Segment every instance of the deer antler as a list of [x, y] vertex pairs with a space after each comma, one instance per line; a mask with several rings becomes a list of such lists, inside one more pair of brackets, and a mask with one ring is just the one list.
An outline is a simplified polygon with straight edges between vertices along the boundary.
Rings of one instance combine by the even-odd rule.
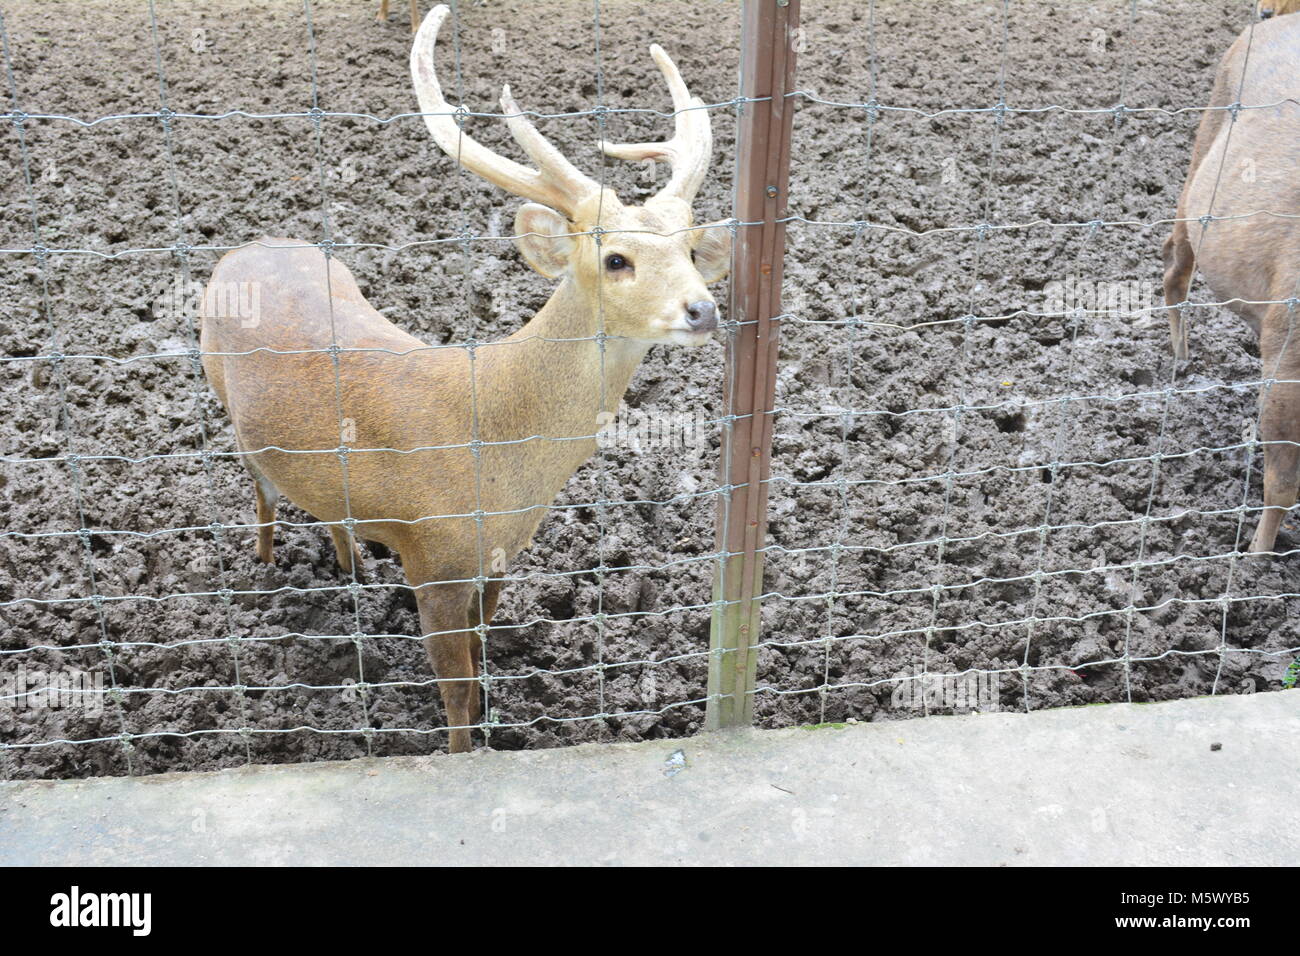
[[450, 11], [446, 5], [438, 5], [424, 20], [413, 43], [410, 64], [414, 89], [428, 128], [439, 147], [463, 167], [513, 194], [544, 204], [573, 218], [584, 199], [599, 190], [598, 184], [575, 168], [522, 114], [512, 96], [508, 85], [504, 86], [500, 103], [512, 136], [539, 168], [531, 169], [489, 150], [463, 132], [456, 118], [448, 114], [456, 112], [444, 98], [436, 73], [433, 55], [439, 29]]
[[655, 198], [676, 197], [690, 205], [706, 175], [712, 147], [709, 116], [701, 99], [692, 97], [674, 62], [660, 46], [653, 44], [650, 48], [651, 55], [660, 69], [671, 92], [675, 114], [675, 130], [673, 138], [667, 142], [624, 144], [601, 143], [606, 155], [625, 160], [666, 159], [674, 171], [669, 181]]

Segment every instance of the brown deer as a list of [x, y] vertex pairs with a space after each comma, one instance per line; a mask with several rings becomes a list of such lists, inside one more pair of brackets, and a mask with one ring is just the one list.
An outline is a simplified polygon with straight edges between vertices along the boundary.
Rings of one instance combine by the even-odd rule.
[[1258, 0], [1257, 7], [1257, 14], [1260, 19], [1266, 19], [1277, 16], [1300, 12], [1300, 0]]
[[[482, 638], [499, 598], [503, 564], [527, 545], [565, 482], [595, 450], [598, 418], [614, 413], [640, 361], [654, 343], [705, 344], [717, 326], [717, 310], [707, 285], [726, 276], [730, 257], [730, 227], [724, 223], [692, 227], [692, 201], [705, 176], [712, 149], [709, 114], [689, 93], [673, 61], [656, 45], [650, 49], [669, 86], [675, 111], [675, 136], [665, 143], [602, 145], [615, 158], [668, 160], [673, 172], [665, 186], [641, 207], [628, 206], [570, 164], [520, 112], [506, 86], [500, 100], [509, 130], [537, 167], [529, 168], [493, 152], [463, 133], [434, 73], [433, 46], [449, 8], [440, 5], [424, 20], [413, 45], [410, 68], [419, 105], [435, 142], [466, 169], [527, 200], [515, 217], [516, 246], [533, 268], [560, 283], [545, 306], [517, 332], [500, 342], [469, 347], [430, 347], [391, 323], [364, 299], [349, 269], [314, 245], [271, 237], [229, 253], [217, 264], [203, 302], [201, 343], [206, 374], [233, 421], [236, 441], [256, 485], [259, 559], [271, 561], [276, 498], [281, 494], [329, 527], [345, 573], [360, 569], [354, 537], [381, 543], [396, 553], [415, 592], [427, 651], [448, 713], [451, 752], [467, 751], [481, 707], [476, 680]], [[258, 317], [233, 319], [214, 289], [257, 288]]]
[[[1253, 552], [1271, 552], [1284, 514], [1296, 503], [1300, 474], [1300, 333], [1300, 309], [1287, 306], [1300, 292], [1300, 215], [1300, 102], [1300, 17], [1283, 16], [1255, 23], [1240, 35], [1221, 60], [1209, 106], [1282, 104], [1235, 112], [1213, 108], [1202, 114], [1193, 149], [1190, 169], [1178, 203], [1176, 225], [1164, 245], [1164, 296], [1170, 320], [1173, 351], [1178, 360], [1188, 357], [1187, 333], [1179, 305], [1186, 301], [1191, 280], [1198, 267], [1216, 297], [1245, 319], [1259, 338], [1264, 377], [1279, 383], [1265, 386], [1260, 401], [1259, 434], [1264, 444], [1264, 510], [1249, 548]], [[1238, 218], [1197, 222], [1205, 216]]]
[[[418, 0], [409, 0], [411, 27], [411, 33], [416, 33], [420, 24], [419, 11], [419, 5]], [[380, 0], [379, 10], [376, 16], [377, 22], [387, 22], [389, 13], [389, 0]]]

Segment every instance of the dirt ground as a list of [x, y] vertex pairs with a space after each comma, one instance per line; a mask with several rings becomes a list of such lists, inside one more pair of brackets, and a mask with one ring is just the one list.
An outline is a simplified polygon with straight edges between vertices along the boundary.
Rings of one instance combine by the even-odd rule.
[[[760, 726], [915, 717], [925, 709], [898, 676], [1034, 668], [986, 678], [983, 706], [1044, 707], [1278, 689], [1298, 643], [1296, 559], [1240, 559], [1255, 517], [1212, 513], [1260, 503], [1259, 460], [1237, 446], [1255, 416], [1258, 350], [1246, 325], [1222, 308], [1196, 309], [1190, 363], [1174, 370], [1162, 314], [979, 318], [1051, 309], [1054, 284], [1124, 284], [1146, 309], [1159, 303], [1160, 247], [1182, 183], [1198, 114], [1030, 114], [878, 112], [808, 99], [796, 111], [791, 196], [790, 232], [767, 567], [756, 707]], [[375, 122], [413, 109], [404, 11], [379, 25], [373, 3], [312, 0], [313, 60], [302, 4], [287, 1], [158, 3], [156, 54], [147, 2], [0, 2], [20, 111], [108, 119], [89, 126], [52, 118], [5, 124], [0, 257], [0, 666], [5, 674], [86, 671], [123, 692], [103, 708], [0, 706], [0, 743], [31, 744], [143, 734], [128, 751], [134, 773], [441, 750], [447, 742], [411, 599], [394, 559], [368, 556], [371, 586], [353, 599], [322, 528], [281, 526], [275, 566], [256, 563], [251, 532], [208, 526], [254, 522], [252, 484], [236, 459], [195, 455], [234, 448], [229, 419], [187, 355], [194, 342], [184, 310], [165, 307], [177, 282], [205, 279], [219, 253], [193, 248], [186, 273], [172, 247], [233, 246], [265, 233], [389, 246], [473, 233], [468, 260], [449, 245], [341, 250], [372, 303], [413, 335], [439, 343], [503, 337], [529, 318], [550, 290], [505, 239], [519, 201], [452, 168], [416, 118]], [[489, 642], [493, 748], [688, 736], [703, 725], [711, 568], [715, 503], [717, 426], [685, 450], [609, 446], [576, 475], [511, 573]], [[868, 2], [804, 3], [799, 86], [823, 100], [914, 109], [1020, 106], [1185, 108], [1206, 102], [1218, 58], [1250, 16], [1246, 0], [1139, 1], [1130, 27], [1129, 1], [1010, 3], [1004, 38], [1000, 3], [876, 1], [873, 26]], [[591, 3], [461, 3], [461, 86], [472, 109], [492, 111], [502, 81], [534, 111], [669, 106], [645, 46], [664, 43], [696, 94], [714, 104], [737, 95], [738, 4], [718, 1], [601, 2], [598, 62]], [[632, 409], [721, 416], [723, 348], [652, 350], [626, 396]], [[70, 777], [128, 772], [127, 748], [113, 740], [0, 750], [3, 777]], [[698, 219], [729, 216], [736, 121], [729, 107], [713, 111], [714, 171], [696, 203]], [[581, 166], [597, 168], [593, 119], [544, 121], [542, 130]], [[279, 113], [321, 109], [358, 114], [313, 124], [305, 118], [175, 118], [169, 150], [158, 111], [162, 62], [167, 107], [179, 113]], [[666, 135], [666, 121], [614, 113], [611, 139], [633, 141]], [[619, 163], [604, 170], [626, 201], [655, 189], [642, 168]], [[501, 123], [484, 118], [471, 132], [514, 156]], [[1032, 228], [914, 234], [946, 227], [1036, 222]], [[32, 245], [103, 253], [32, 256]], [[46, 463], [71, 452], [117, 459]], [[601, 481], [614, 501], [599, 528]], [[931, 714], [963, 705], [935, 694]], [[1093, 230], [1049, 223], [1119, 221]], [[312, 520], [287, 506], [282, 521]]]

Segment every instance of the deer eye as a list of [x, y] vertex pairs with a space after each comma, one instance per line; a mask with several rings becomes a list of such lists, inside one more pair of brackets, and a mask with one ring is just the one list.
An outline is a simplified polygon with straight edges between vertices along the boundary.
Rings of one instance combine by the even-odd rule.
[[624, 256], [617, 254], [611, 254], [605, 258], [606, 269], [611, 272], [626, 270], [632, 268], [632, 263]]

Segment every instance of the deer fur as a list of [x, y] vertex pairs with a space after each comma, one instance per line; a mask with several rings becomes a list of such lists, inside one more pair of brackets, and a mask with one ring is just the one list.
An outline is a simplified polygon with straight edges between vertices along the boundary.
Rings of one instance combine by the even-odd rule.
[[[707, 112], [696, 109], [668, 55], [651, 48], [673, 92], [677, 133], [668, 143], [604, 145], [607, 152], [630, 159], [666, 158], [674, 169], [669, 184], [641, 207], [629, 206], [571, 167], [519, 112], [506, 87], [501, 101], [513, 134], [540, 168], [530, 169], [487, 150], [459, 129], [437, 83], [432, 51], [447, 8], [440, 5], [424, 21], [411, 52], [412, 75], [426, 123], [438, 144], [467, 168], [530, 200], [516, 216], [516, 245], [535, 270], [559, 281], [551, 298], [528, 323], [503, 341], [474, 347], [430, 347], [391, 323], [367, 302], [348, 268], [313, 244], [271, 237], [229, 253], [217, 264], [203, 302], [201, 343], [206, 374], [233, 422], [236, 441], [257, 488], [258, 557], [270, 562], [276, 502], [280, 494], [329, 526], [345, 573], [361, 570], [354, 538], [381, 543], [397, 554], [415, 592], [427, 651], [447, 710], [452, 752], [468, 750], [481, 711], [477, 673], [483, 635], [497, 605], [505, 563], [529, 543], [558, 492], [595, 449], [598, 424], [615, 412], [639, 362], [654, 343], [705, 344], [718, 323], [707, 284], [723, 278], [729, 266], [730, 234], [726, 228], [692, 228], [691, 203], [712, 154]], [[256, 283], [261, 311], [256, 322], [224, 315], [213, 289]], [[354, 422], [355, 439], [341, 442], [341, 419]], [[343, 443], [351, 448], [344, 463], [336, 450]], [[613, 268], [613, 257], [621, 257], [631, 268]]]
[[1300, 0], [1259, 0], [1256, 9], [1257, 16], [1261, 19], [1266, 19], [1276, 16], [1280, 16], [1300, 11]]
[[[1289, 308], [1286, 301], [1300, 294], [1300, 219], [1271, 216], [1269, 212], [1300, 216], [1300, 42], [1300, 17], [1275, 17], [1254, 24], [1238, 37], [1221, 61], [1209, 106], [1225, 107], [1238, 102], [1246, 106], [1288, 102], [1269, 108], [1239, 110], [1234, 121], [1230, 110], [1212, 109], [1203, 113], [1195, 139], [1189, 172], [1180, 197], [1175, 228], [1164, 244], [1164, 296], [1170, 320], [1173, 352], [1180, 361], [1188, 356], [1187, 331], [1179, 305], [1186, 301], [1193, 274], [1199, 269], [1216, 298], [1229, 304], [1259, 336], [1264, 379], [1300, 381], [1300, 309]], [[1264, 510], [1249, 548], [1253, 552], [1271, 552], [1284, 514], [1296, 502], [1300, 470], [1300, 432], [1300, 385], [1283, 383], [1264, 386], [1260, 401], [1259, 434], [1264, 446]], [[1206, 215], [1244, 217], [1211, 221], [1203, 226], [1198, 220]]]

